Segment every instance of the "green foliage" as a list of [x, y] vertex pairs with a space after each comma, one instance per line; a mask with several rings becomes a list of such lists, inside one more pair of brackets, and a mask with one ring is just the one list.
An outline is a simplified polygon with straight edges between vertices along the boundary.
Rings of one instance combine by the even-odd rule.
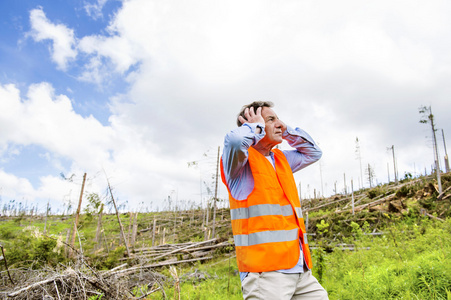
[[[214, 300], [219, 299], [242, 300], [241, 284], [235, 258], [231, 257], [227, 259], [221, 258], [209, 264], [201, 264], [199, 263], [194, 266], [179, 270], [178, 271], [181, 283], [180, 285], [181, 299], [196, 300], [205, 300], [209, 299]], [[164, 286], [166, 294], [166, 299], [176, 299], [174, 296], [174, 280]], [[192, 278], [188, 275], [195, 272], [205, 274], [205, 279], [201, 280]], [[163, 296], [161, 292], [156, 292], [150, 299], [163, 299]]]
[[58, 243], [58, 237], [49, 237], [43, 236], [41, 232], [35, 227], [28, 227], [16, 235], [14, 239], [6, 242], [5, 245], [7, 259], [10, 265], [26, 265], [29, 261], [33, 262], [33, 267], [37, 267], [48, 264], [55, 265], [59, 262], [64, 261], [64, 257], [62, 254], [62, 245]]
[[18, 233], [16, 228], [14, 228], [8, 224], [2, 224], [2, 226], [0, 226], [0, 240], [10, 240], [15, 239]]
[[[405, 206], [402, 213], [388, 213], [386, 202], [371, 210], [365, 209], [351, 213], [348, 200], [309, 212], [309, 233], [317, 233], [308, 240], [312, 249], [313, 273], [328, 291], [331, 299], [451, 299], [450, 257], [451, 249], [450, 198], [438, 200], [434, 185], [434, 180], [425, 178], [421, 181], [412, 181], [409, 186], [397, 187], [393, 185], [384, 185], [356, 192], [356, 197], [367, 195], [360, 200], [360, 204], [368, 203], [396, 191]], [[46, 231], [51, 238], [43, 236], [44, 218], [36, 215], [32, 218], [24, 216], [3, 218], [0, 228], [0, 242], [4, 245], [10, 268], [28, 267], [39, 268], [47, 264], [54, 265], [64, 260], [60, 241], [66, 238], [67, 229], [73, 227], [73, 218], [48, 215]], [[215, 261], [188, 265], [178, 265], [177, 269], [180, 277], [181, 299], [242, 299], [241, 286], [235, 259], [223, 259], [235, 249], [232, 245], [214, 250]], [[107, 238], [98, 245], [94, 244], [97, 222], [99, 196], [87, 195], [88, 207], [81, 216], [78, 232], [84, 254], [89, 257], [88, 261], [98, 269], [110, 269], [121, 264], [120, 258], [124, 257], [125, 247], [120, 245], [119, 228], [115, 214], [103, 214], [102, 237]], [[139, 214], [138, 231], [152, 227], [154, 218], [158, 220], [159, 232], [154, 240], [157, 245], [161, 243], [163, 227], [166, 231], [166, 243], [199, 242], [204, 240], [204, 231], [199, 230], [205, 217], [199, 208], [183, 212], [168, 212]], [[221, 217], [222, 226], [217, 227], [217, 233], [221, 240], [231, 240], [230, 215], [226, 209], [216, 215]], [[149, 247], [152, 239], [151, 231], [144, 231], [138, 234], [136, 248]], [[159, 284], [148, 286], [144, 284], [135, 288], [132, 293], [138, 298], [159, 287]], [[174, 299], [174, 281], [170, 278], [162, 282], [167, 299]], [[127, 235], [130, 231], [130, 214], [120, 214]], [[443, 189], [451, 185], [451, 175], [442, 175]], [[163, 292], [155, 292], [146, 299], [163, 299]], [[189, 277], [196, 270], [205, 274], [205, 279]], [[336, 249], [336, 244], [345, 244], [355, 251]], [[326, 199], [309, 202], [310, 207], [325, 203]], [[441, 222], [424, 215], [425, 208], [427, 213], [447, 221]], [[89, 297], [92, 300], [105, 298], [100, 294]], [[349, 211], [335, 212], [346, 205]], [[373, 232], [384, 232], [379, 236], [369, 234]], [[154, 269], [158, 273], [169, 273], [161, 269]], [[24, 229], [25, 224], [34, 225]], [[170, 232], [177, 227], [176, 234]]]
[[[349, 252], [335, 251], [327, 256], [327, 269], [323, 277], [323, 286], [328, 290], [330, 299], [447, 299], [451, 286], [451, 274], [449, 270], [451, 263], [451, 220], [440, 224], [429, 220], [419, 220], [418, 224], [413, 225], [406, 225], [402, 223], [388, 227], [385, 235], [354, 243], [363, 250]], [[366, 231], [355, 223], [351, 223], [354, 232], [357, 236]]]
[[367, 194], [370, 199], [372, 199], [385, 193], [384, 189], [378, 186], [379, 187], [376, 187], [367, 191]]
[[109, 254], [103, 262], [102, 261], [98, 267], [108, 269], [110, 269], [118, 265], [119, 263], [119, 259], [124, 257], [124, 255], [126, 248], [125, 246], [119, 246], [109, 253]]
[[132, 293], [134, 297], [139, 297], [147, 294], [149, 290], [149, 286], [146, 284], [147, 285], [137, 286], [132, 289]]
[[316, 224], [316, 225], [318, 229], [318, 231], [321, 235], [328, 232], [328, 230], [329, 224], [327, 223], [323, 220], [321, 220], [319, 224]]
[[87, 222], [91, 222], [93, 219], [93, 214], [99, 213], [98, 212], [102, 204], [101, 200], [98, 194], [94, 193], [90, 193], [87, 197], [86, 196], [88, 204], [87, 205], [84, 209], [85, 219]]
[[407, 186], [402, 186], [401, 188], [397, 190], [395, 195], [399, 198], [404, 197], [410, 197], [414, 195], [415, 189], [413, 186], [409, 186], [405, 185]]

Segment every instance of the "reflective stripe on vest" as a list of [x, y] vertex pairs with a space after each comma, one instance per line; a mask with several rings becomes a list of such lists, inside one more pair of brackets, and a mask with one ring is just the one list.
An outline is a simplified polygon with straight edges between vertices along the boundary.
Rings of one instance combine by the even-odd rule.
[[[241, 208], [231, 209], [231, 219], [234, 220], [243, 219], [247, 219], [253, 217], [265, 216], [272, 215], [279, 215], [288, 216], [293, 215], [293, 211], [291, 205], [287, 205], [281, 206], [277, 204], [259, 204], [261, 205], [256, 205], [245, 208]], [[301, 209], [296, 208], [298, 212]]]
[[303, 256], [307, 266], [311, 269], [312, 264], [299, 197], [291, 168], [283, 152], [278, 149], [273, 150], [275, 162], [274, 166], [262, 155], [252, 147], [248, 149], [249, 154], [248, 161], [254, 180], [254, 189], [246, 199], [238, 200], [232, 197], [224, 172], [223, 163], [221, 159], [221, 178], [228, 189], [232, 224], [238, 268], [242, 272], [264, 272], [291, 268], [296, 265], [299, 257], [299, 240], [302, 245]]
[[303, 218], [302, 211], [301, 207], [296, 207], [294, 208], [296, 212], [298, 218]]
[[287, 230], [271, 231], [266, 231], [258, 232], [246, 235], [235, 235], [234, 238], [235, 246], [251, 246], [259, 244], [281, 242], [286, 242], [296, 240], [298, 239], [298, 229]]

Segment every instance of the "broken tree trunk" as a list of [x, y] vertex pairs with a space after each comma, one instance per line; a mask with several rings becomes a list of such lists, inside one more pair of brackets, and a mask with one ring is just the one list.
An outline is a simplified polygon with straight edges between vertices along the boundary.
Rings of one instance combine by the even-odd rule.
[[[79, 221], [79, 216], [81, 208], [82, 199], [84, 190], [84, 187], [86, 179], [86, 173], [84, 173], [82, 185], [79, 200], [78, 207], [76, 212], [73, 230], [72, 234], [71, 243], [70, 242], [71, 247], [74, 247], [76, 234]], [[71, 254], [72, 256], [72, 252], [70, 252]]]
[[127, 253], [127, 256], [130, 257], [130, 251], [128, 245], [127, 240], [125, 236], [124, 230], [120, 218], [116, 203], [113, 196], [111, 187], [108, 178], [107, 180], [108, 186], [113, 204], [114, 206], [117, 218], [120, 228], [120, 230], [122, 238], [123, 238]]
[[155, 244], [155, 237], [156, 223], [156, 219], [154, 216], [153, 224], [153, 228], [152, 239], [152, 244], [150, 245], [154, 246]]

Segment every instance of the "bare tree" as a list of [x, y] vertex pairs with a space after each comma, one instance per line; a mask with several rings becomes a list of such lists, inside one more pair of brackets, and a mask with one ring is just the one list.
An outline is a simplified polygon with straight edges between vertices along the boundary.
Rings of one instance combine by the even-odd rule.
[[75, 217], [74, 226], [70, 245], [73, 247], [74, 247], [76, 234], [79, 220], [79, 215], [80, 213], [82, 200], [84, 189], [86, 178], [86, 173], [84, 173], [82, 185], [79, 200], [79, 202]]
[[439, 194], [443, 193], [442, 192], [441, 178], [440, 169], [439, 157], [437, 143], [436, 136], [435, 132], [436, 132], [434, 121], [434, 116], [432, 113], [431, 105], [430, 107], [423, 106], [419, 108], [419, 113], [423, 115], [423, 120], [422, 118], [419, 122], [424, 124], [429, 123], [431, 126], [433, 139], [434, 159], [435, 163], [437, 180], [438, 184]]
[[371, 189], [373, 182], [373, 180], [375, 176], [374, 170], [369, 163], [366, 170], [366, 174], [368, 177], [368, 181]]

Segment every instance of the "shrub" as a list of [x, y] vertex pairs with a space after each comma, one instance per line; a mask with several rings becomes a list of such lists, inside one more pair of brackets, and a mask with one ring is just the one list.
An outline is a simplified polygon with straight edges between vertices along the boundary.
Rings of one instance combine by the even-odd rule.
[[36, 227], [27, 227], [11, 241], [5, 244], [7, 253], [6, 254], [9, 264], [27, 265], [31, 263], [36, 268], [47, 264], [54, 265], [65, 260], [61, 250], [56, 239], [44, 236], [40, 232]]

